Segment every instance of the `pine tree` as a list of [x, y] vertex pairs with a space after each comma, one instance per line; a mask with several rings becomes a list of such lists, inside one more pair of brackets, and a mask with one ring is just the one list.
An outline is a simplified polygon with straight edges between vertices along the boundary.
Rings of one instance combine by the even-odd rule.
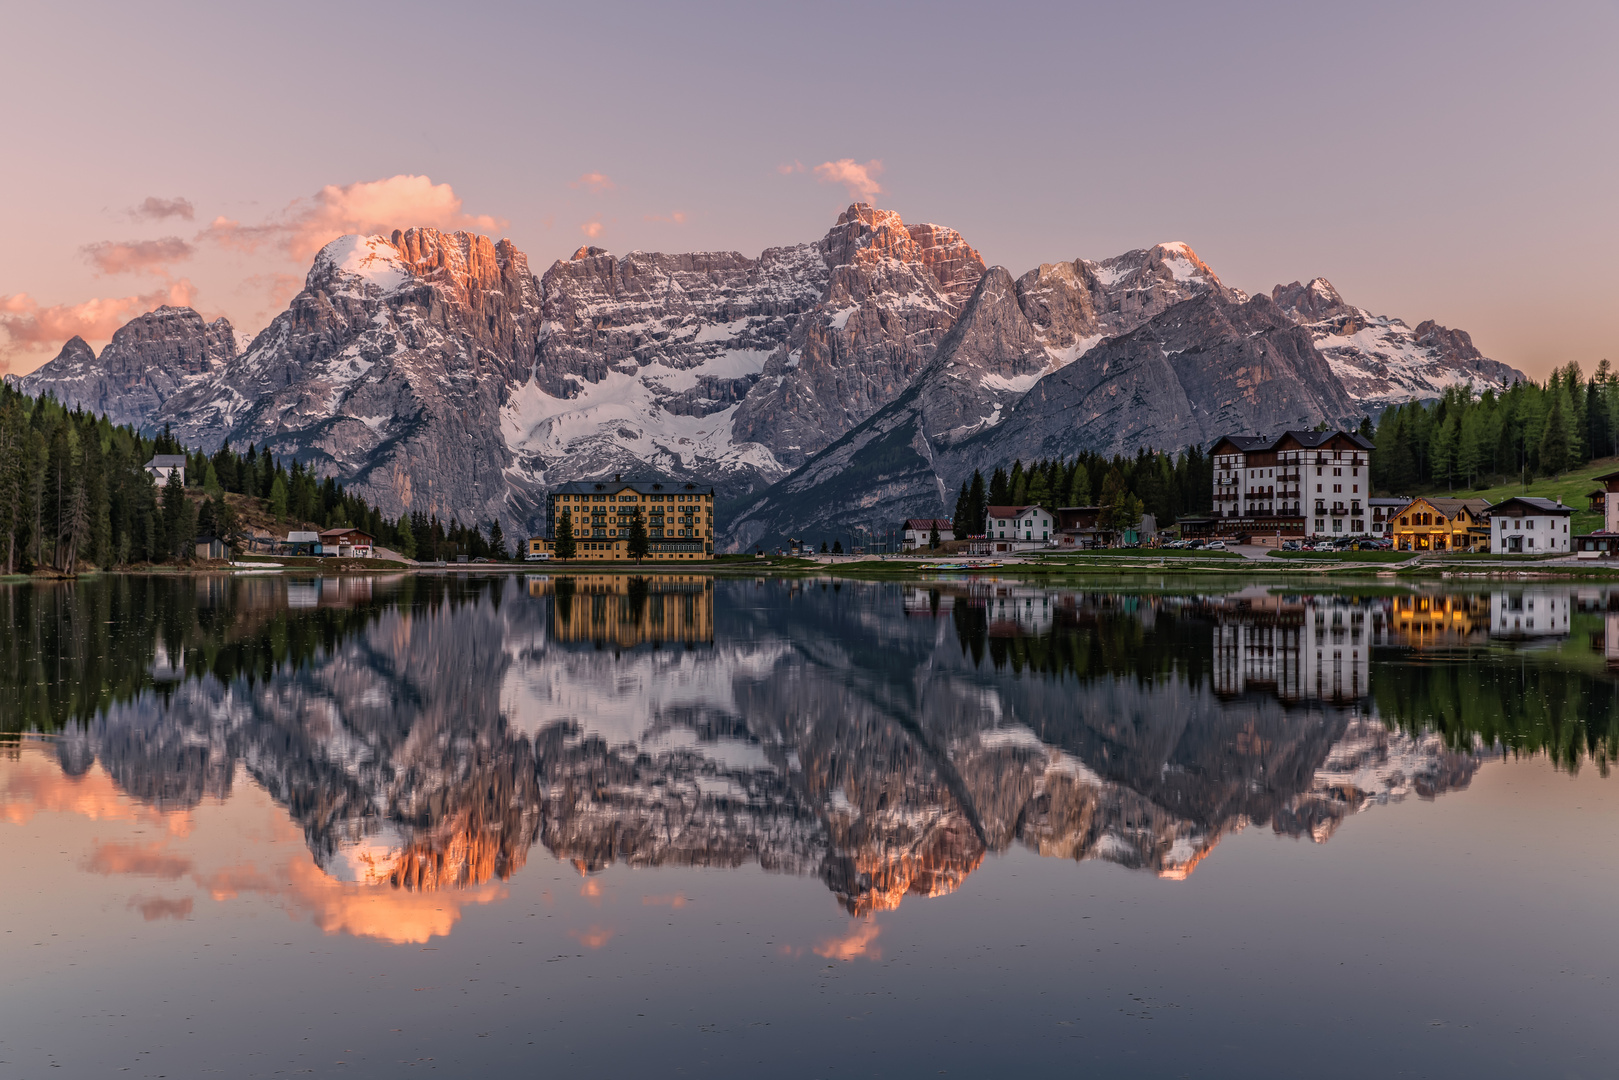
[[961, 532], [970, 531], [967, 524], [970, 520], [971, 497], [968, 482], [963, 480], [956, 502], [952, 520], [954, 527]]
[[400, 554], [409, 559], [414, 559], [416, 555], [416, 542], [411, 523], [410, 515], [402, 514], [399, 519], [395, 528], [396, 540], [396, 546]]
[[640, 506], [636, 506], [630, 519], [627, 544], [628, 554], [639, 563], [650, 553], [650, 547], [645, 516]]
[[969, 506], [970, 516], [965, 526], [957, 525], [957, 537], [967, 535], [980, 535], [984, 533], [989, 499], [982, 473], [975, 469], [969, 493]]
[[564, 509], [556, 526], [554, 543], [556, 556], [560, 559], [569, 560], [575, 558], [577, 553], [577, 542], [575, 537], [571, 511]]
[[823, 539], [820, 546], [820, 554], [826, 554], [829, 552], [829, 548], [827, 542]]
[[1553, 392], [1550, 410], [1547, 415], [1539, 448], [1540, 470], [1557, 477], [1569, 467], [1570, 447], [1561, 394]]
[[844, 553], [841, 543], [841, 539], [835, 539], [833, 542], [832, 551], [831, 553], [835, 555]]
[[277, 471], [273, 475], [269, 488], [269, 496], [270, 510], [278, 522], [285, 518], [288, 513], [289, 494], [287, 485], [283, 479], [281, 472]]
[[488, 546], [490, 553], [489, 557], [497, 561], [510, 561], [510, 556], [506, 547], [501, 523], [497, 517], [490, 525]]
[[937, 550], [941, 545], [941, 537], [936, 521], [930, 530], [929, 543], [930, 549]]

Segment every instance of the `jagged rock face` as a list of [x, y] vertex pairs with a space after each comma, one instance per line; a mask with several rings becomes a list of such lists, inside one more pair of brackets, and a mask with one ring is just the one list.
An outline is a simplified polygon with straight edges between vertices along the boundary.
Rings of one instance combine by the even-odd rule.
[[819, 247], [830, 274], [827, 292], [813, 314], [796, 329], [784, 351], [771, 358], [759, 387], [742, 403], [734, 422], [735, 437], [767, 446], [783, 467], [794, 468], [900, 395], [931, 358], [985, 271], [983, 260], [955, 231], [931, 225], [905, 225], [896, 214], [858, 203], [845, 211]]
[[388, 238], [348, 236], [331, 243], [317, 256], [302, 291], [241, 356], [213, 376], [167, 402], [161, 414], [184, 440], [212, 448], [223, 442], [257, 444], [279, 456], [296, 457], [323, 474], [335, 474], [389, 516], [419, 510], [481, 523], [500, 517], [514, 525], [528, 518], [537, 495], [508, 473], [515, 459], [502, 437], [501, 410], [533, 365], [540, 320], [539, 294], [525, 257], [509, 243], [470, 234], [413, 228]]
[[1368, 413], [1412, 399], [1433, 399], [1451, 387], [1470, 382], [1477, 393], [1490, 388], [1502, 390], [1525, 377], [1510, 366], [1482, 357], [1465, 331], [1447, 329], [1428, 319], [1413, 330], [1397, 318], [1375, 315], [1346, 303], [1325, 278], [1315, 278], [1305, 286], [1297, 282], [1273, 288], [1272, 297], [1279, 307], [1311, 332], [1317, 348], [1327, 360], [1332, 371], [1359, 406]]
[[149, 430], [164, 403], [190, 386], [223, 369], [236, 355], [235, 331], [224, 317], [207, 324], [193, 308], [165, 306], [137, 317], [119, 329], [98, 358], [82, 337], [70, 339], [56, 358], [15, 382], [20, 391], [30, 394], [51, 393], [68, 406], [106, 414], [114, 424], [126, 424]]

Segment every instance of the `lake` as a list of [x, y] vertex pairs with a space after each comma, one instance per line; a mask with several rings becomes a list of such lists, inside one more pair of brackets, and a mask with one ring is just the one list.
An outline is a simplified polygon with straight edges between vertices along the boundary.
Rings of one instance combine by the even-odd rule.
[[1062, 585], [962, 577], [902, 584], [816, 578], [541, 573], [479, 576], [112, 576], [54, 585], [0, 585], [1, 1076], [509, 1075], [866, 1077], [1052, 1075], [1176, 1077], [1611, 1076], [1607, 1038], [1616, 988], [1619, 790], [1607, 775], [1619, 746], [1619, 588], [1489, 582], [1466, 588], [1247, 583], [1235, 575]]

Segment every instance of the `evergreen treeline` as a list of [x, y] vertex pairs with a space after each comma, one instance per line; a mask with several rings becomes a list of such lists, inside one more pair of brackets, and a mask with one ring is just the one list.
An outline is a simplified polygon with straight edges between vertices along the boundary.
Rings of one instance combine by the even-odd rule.
[[1619, 454], [1619, 376], [1604, 359], [1589, 380], [1575, 361], [1552, 373], [1544, 385], [1523, 381], [1500, 393], [1490, 390], [1475, 396], [1470, 385], [1452, 388], [1436, 401], [1391, 407], [1384, 412], [1375, 431], [1371, 470], [1373, 487], [1378, 491], [1405, 494], [1426, 490], [1486, 487], [1499, 477], [1555, 476], [1595, 458]]
[[1178, 455], [1143, 449], [1133, 458], [1084, 452], [1071, 459], [1040, 460], [1026, 466], [1019, 460], [1008, 469], [996, 467], [987, 483], [979, 470], [961, 488], [954, 511], [958, 538], [963, 534], [962, 522], [972, 522], [971, 533], [982, 533], [989, 505], [1038, 505], [1054, 515], [1059, 507], [1098, 506], [1103, 508], [1104, 523], [1133, 527], [1144, 512], [1153, 514], [1162, 527], [1188, 514], [1208, 513], [1212, 505], [1212, 459], [1195, 445]]
[[[352, 526], [373, 534], [378, 543], [410, 557], [507, 557], [498, 521], [489, 527], [487, 537], [478, 527], [421, 513], [394, 521], [329, 477], [322, 479], [296, 461], [286, 462], [249, 445], [244, 453], [225, 446], [213, 455], [184, 449], [167, 429], [152, 438], [79, 409], [69, 410], [49, 395], [32, 398], [0, 385], [0, 574], [50, 567], [69, 574], [87, 564], [107, 568], [185, 560], [192, 556], [196, 537], [235, 538], [243, 528], [238, 509], [243, 501], [226, 499], [226, 492], [242, 496], [278, 523], [304, 523], [320, 528]], [[187, 458], [184, 483], [176, 472], [160, 487], [143, 468], [156, 454], [182, 454]]]

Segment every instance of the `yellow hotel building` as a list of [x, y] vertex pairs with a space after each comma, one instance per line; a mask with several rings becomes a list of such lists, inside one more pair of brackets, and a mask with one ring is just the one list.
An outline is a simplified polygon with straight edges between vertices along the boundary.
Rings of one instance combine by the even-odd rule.
[[1488, 550], [1490, 540], [1489, 523], [1485, 515], [1490, 505], [1486, 500], [1431, 497], [1419, 497], [1397, 511], [1389, 528], [1394, 551], [1463, 551]]
[[714, 488], [694, 483], [621, 481], [606, 482], [574, 482], [555, 489], [547, 495], [545, 535], [527, 540], [526, 555], [537, 558], [543, 554], [555, 557], [557, 532], [564, 513], [569, 514], [577, 545], [576, 560], [621, 561], [629, 559], [628, 542], [631, 520], [637, 510], [644, 515], [649, 541], [649, 562], [668, 562], [712, 559], [714, 530]]

